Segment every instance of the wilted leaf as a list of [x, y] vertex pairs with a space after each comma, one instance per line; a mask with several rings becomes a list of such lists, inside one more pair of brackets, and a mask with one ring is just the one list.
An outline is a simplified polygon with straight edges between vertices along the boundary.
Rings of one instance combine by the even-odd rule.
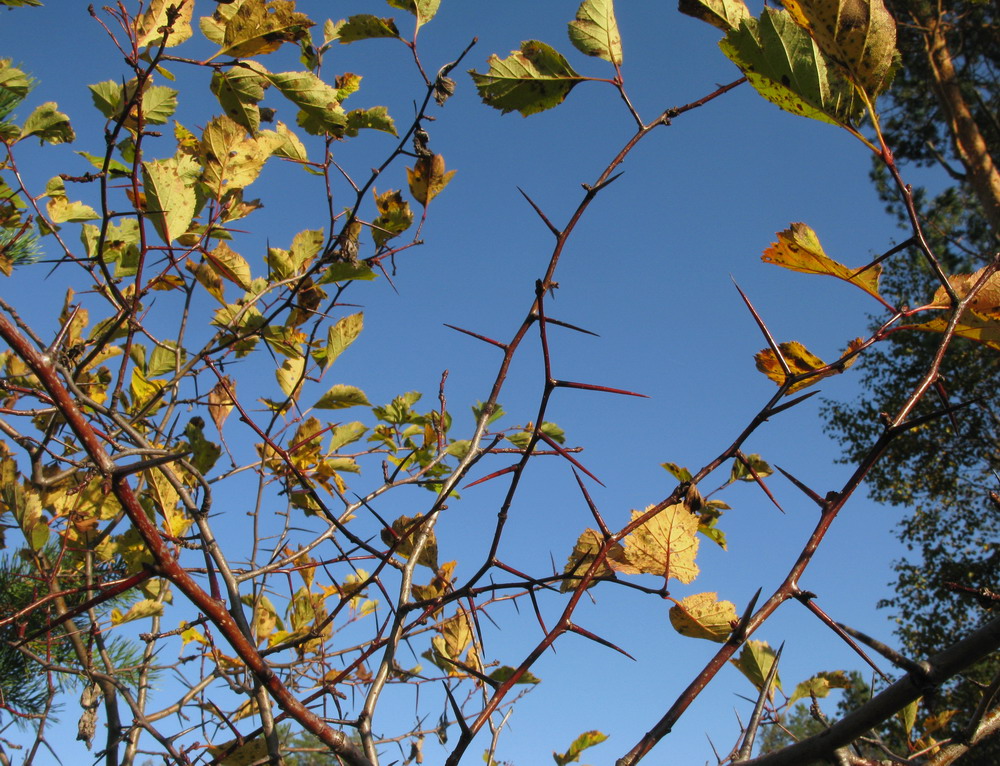
[[[675, 504], [665, 508], [624, 537], [624, 549], [622, 558], [609, 556], [609, 563], [615, 571], [627, 574], [652, 574], [669, 578], [673, 577], [683, 583], [690, 583], [697, 575], [699, 570], [695, 560], [699, 544], [696, 534], [698, 526], [698, 517], [690, 512], [684, 504]], [[643, 515], [645, 511], [632, 510], [633, 521]]]
[[489, 69], [485, 75], [471, 70], [470, 74], [484, 103], [505, 113], [517, 111], [526, 116], [552, 108], [561, 103], [573, 87], [586, 79], [574, 71], [564, 57], [551, 47], [539, 41], [525, 41], [519, 51], [513, 51], [509, 57], [501, 60], [494, 54], [488, 59]]
[[217, 429], [221, 435], [223, 424], [232, 409], [234, 404], [227, 390], [235, 390], [235, 382], [226, 375], [208, 392], [208, 406], [209, 412]]
[[853, 284], [874, 296], [878, 297], [878, 284], [882, 269], [880, 265], [876, 265], [859, 273], [829, 258], [825, 253], [814, 231], [804, 223], [792, 223], [790, 228], [777, 233], [778, 241], [771, 244], [763, 253], [762, 260], [795, 271], [833, 276]]
[[607, 735], [595, 730], [592, 730], [579, 735], [573, 742], [564, 754], [553, 753], [553, 757], [557, 766], [564, 766], [578, 761], [582, 751], [586, 749], [601, 743], [607, 739]]
[[734, 604], [729, 601], [718, 601], [715, 591], [687, 596], [669, 609], [669, 618], [672, 625], [681, 635], [709, 640], [721, 643], [725, 642], [732, 631], [732, 623], [738, 619]]
[[586, 55], [599, 57], [616, 65], [622, 65], [622, 43], [616, 19], [612, 0], [584, 0], [577, 11], [576, 20], [569, 23], [569, 37], [574, 46]]
[[442, 155], [438, 154], [428, 157], [421, 157], [417, 159], [414, 168], [407, 168], [407, 176], [411, 193], [418, 202], [424, 207], [447, 186], [456, 171], [452, 170], [445, 172], [445, 162]]
[[[560, 592], [569, 592], [575, 590], [581, 579], [581, 575], [587, 571], [595, 559], [597, 552], [604, 543], [603, 536], [595, 530], [587, 528], [580, 536], [575, 544], [564, 569], [564, 574], [568, 576], [561, 581]], [[595, 572], [593, 577], [614, 577], [614, 571], [605, 559]], [[615, 543], [612, 548], [616, 557], [620, 560], [625, 554], [620, 544]], [[588, 587], [597, 584], [593, 579]], [[609, 558], [613, 555], [609, 551]]]
[[371, 233], [376, 247], [381, 247], [386, 241], [397, 236], [411, 226], [413, 221], [413, 213], [408, 203], [403, 199], [400, 190], [392, 190], [379, 194], [373, 190], [373, 194], [379, 215], [372, 223]]
[[[420, 513], [413, 517], [401, 516], [392, 522], [391, 529], [383, 529], [381, 533], [381, 540], [388, 546], [395, 546], [394, 552], [407, 559], [411, 556], [416, 538], [421, 532], [421, 521], [423, 517]], [[416, 562], [437, 571], [438, 567], [436, 535], [432, 528]]]

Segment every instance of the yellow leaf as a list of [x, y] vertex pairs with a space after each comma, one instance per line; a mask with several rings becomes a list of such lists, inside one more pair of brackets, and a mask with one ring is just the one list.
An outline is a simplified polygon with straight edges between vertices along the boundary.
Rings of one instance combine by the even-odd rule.
[[[853, 363], [856, 356], [838, 366], [831, 366], [826, 370], [827, 364], [821, 359], [810, 352], [800, 343], [793, 341], [779, 344], [781, 354], [793, 376], [821, 370], [811, 377], [797, 382], [790, 387], [786, 393], [791, 393], [812, 385], [822, 379], [842, 372]], [[786, 375], [775, 353], [770, 348], [762, 350], [755, 355], [757, 369], [781, 386], [786, 382]], [[862, 339], [858, 338], [851, 341], [842, 357], [858, 349], [863, 343]]]
[[[984, 317], [996, 320], [1000, 318], [1000, 272], [995, 272], [989, 276], [968, 305], [968, 309]], [[950, 276], [948, 280], [960, 300], [965, 298], [976, 284], [984, 275], [986, 267], [971, 274], [958, 274]], [[939, 287], [934, 296], [931, 305], [936, 308], [951, 308], [951, 302], [943, 287]]]
[[280, 368], [275, 369], [275, 375], [282, 390], [286, 397], [297, 398], [299, 391], [304, 380], [304, 376], [305, 358], [297, 359], [285, 359]]
[[[642, 524], [625, 537], [622, 558], [609, 556], [609, 562], [612, 568], [621, 573], [630, 574], [652, 574], [676, 579], [683, 583], [690, 583], [697, 576], [699, 569], [695, 562], [699, 543], [696, 537], [699, 521], [683, 504], [676, 504], [667, 507]], [[645, 511], [632, 510], [632, 520], [638, 519]]]
[[249, 265], [245, 259], [229, 247], [225, 241], [221, 241], [213, 250], [204, 252], [208, 263], [218, 275], [238, 285], [245, 290], [250, 290], [252, 278]]
[[[413, 551], [415, 538], [421, 533], [420, 527], [423, 516], [417, 513], [413, 518], [404, 515], [392, 522], [391, 529], [384, 528], [381, 533], [381, 539], [387, 546], [395, 546], [395, 553], [405, 558], [409, 558]], [[418, 558], [417, 563], [424, 565], [436, 571], [438, 567], [437, 554], [437, 542], [435, 532], [431, 530]]]
[[814, 231], [804, 223], [792, 223], [790, 228], [777, 233], [778, 241], [771, 244], [763, 253], [762, 260], [795, 271], [833, 276], [853, 284], [874, 296], [878, 297], [878, 283], [881, 272], [881, 266], [877, 265], [858, 273], [856, 269], [851, 269], [829, 258], [825, 253]]
[[[758, 690], [762, 689], [776, 657], [775, 651], [764, 641], [749, 640], [744, 646], [738, 658], [730, 661], [751, 681]], [[773, 686], [781, 688], [780, 679], [776, 673]]]
[[112, 625], [117, 625], [134, 620], [149, 617], [162, 615], [163, 611], [163, 604], [151, 599], [144, 599], [132, 605], [128, 612], [123, 615], [117, 608], [112, 610], [111, 618]]
[[734, 603], [727, 601], [718, 601], [716, 592], [708, 592], [689, 596], [676, 603], [669, 611], [670, 622], [680, 635], [710, 640], [721, 643], [725, 642], [732, 630], [732, 624], [737, 618]]
[[193, 33], [190, 23], [192, 18], [194, 4], [193, 0], [188, 0], [182, 4], [175, 0], [152, 0], [145, 12], [136, 21], [137, 46], [142, 47], [153, 45], [158, 45], [163, 41], [164, 35], [160, 30], [168, 24], [168, 10], [173, 8], [172, 13], [176, 13], [169, 33], [166, 39], [166, 47], [173, 47], [189, 39]]
[[447, 186], [456, 171], [452, 170], [445, 172], [445, 159], [439, 154], [428, 157], [420, 157], [415, 164], [414, 168], [407, 168], [407, 174], [410, 191], [416, 200], [424, 207]]
[[[598, 550], [604, 542], [602, 535], [595, 530], [587, 528], [579, 537], [568, 559], [564, 572], [567, 576], [560, 585], [560, 592], [567, 592], [575, 590], [580, 581], [581, 575], [587, 571], [595, 559]], [[614, 571], [605, 560], [595, 571], [595, 577], [614, 576]], [[620, 560], [623, 555], [622, 545], [616, 543], [613, 547], [614, 554]], [[593, 579], [588, 587], [597, 583]], [[609, 558], [613, 555], [609, 551]]]
[[217, 759], [222, 766], [245, 766], [267, 760], [268, 751], [266, 740], [262, 735], [240, 745], [236, 739], [217, 746], [211, 744], [207, 748], [212, 757]]

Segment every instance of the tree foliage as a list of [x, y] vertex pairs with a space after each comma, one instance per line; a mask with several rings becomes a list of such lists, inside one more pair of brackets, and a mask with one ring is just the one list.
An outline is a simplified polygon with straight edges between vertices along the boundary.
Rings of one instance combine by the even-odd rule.
[[[704, 639], [714, 654], [617, 763], [635, 765], [668, 734], [705, 687], [731, 662], [757, 701], [724, 761], [748, 761], [759, 726], [801, 699], [852, 686], [843, 672], [822, 667], [801, 683], [779, 673], [781, 651], [755, 635], [781, 606], [801, 603], [839, 637], [854, 642], [798, 585], [831, 526], [866, 476], [900, 461], [910, 436], [941, 427], [936, 413], [921, 410], [953, 349], [970, 336], [982, 341], [971, 353], [988, 365], [1000, 343], [993, 269], [964, 277], [925, 236], [920, 218], [909, 221], [918, 255], [942, 292], [932, 303], [908, 309], [880, 278], [900, 259], [846, 265], [824, 252], [819, 235], [803, 222], [787, 225], [762, 260], [789, 270], [839, 279], [870, 297], [889, 317], [867, 338], [845, 338], [841, 357], [826, 363], [796, 340], [776, 340], [746, 294], [742, 296], [766, 343], [755, 362], [778, 388], [749, 420], [721, 439], [718, 455], [697, 469], [663, 463], [677, 483], [643, 510], [602, 514], [586, 489], [595, 476], [579, 457], [580, 446], [547, 416], [556, 394], [635, 396], [635, 392], [558, 377], [549, 330], [582, 329], [550, 315], [564, 247], [636, 145], [744, 82], [786, 112], [843, 129], [879, 161], [909, 211], [915, 203], [895, 161], [879, 107], [899, 67], [894, 18], [881, 2], [794, 2], [753, 15], [740, 0], [683, 0], [681, 10], [720, 29], [722, 50], [743, 76], [692, 101], [643, 116], [626, 87], [622, 38], [611, 0], [584, 0], [568, 26], [570, 56], [537, 39], [469, 74], [484, 104], [528, 116], [554, 108], [585, 86], [614, 88], [635, 131], [585, 187], [568, 222], [560, 227], [529, 199], [555, 243], [519, 322], [499, 341], [465, 326], [455, 330], [498, 351], [501, 358], [469, 428], [458, 424], [443, 375], [436, 397], [405, 389], [382, 403], [338, 364], [364, 344], [366, 282], [389, 279], [423, 240], [425, 222], [457, 173], [430, 134], [439, 106], [447, 106], [468, 47], [430, 67], [417, 33], [439, 13], [439, 0], [389, 0], [392, 17], [359, 14], [319, 24], [287, 0], [236, 0], [195, 7], [193, 0], [157, 0], [92, 12], [129, 72], [89, 86], [103, 128], [80, 154], [93, 168], [85, 175], [62, 173], [36, 189], [19, 169], [27, 145], [76, 142], [73, 120], [52, 101], [16, 116], [34, 83], [20, 64], [0, 59], [0, 268], [12, 284], [26, 284], [50, 260], [74, 285], [51, 306], [59, 329], [48, 338], [23, 318], [13, 297], [0, 300], [3, 380], [0, 510], [19, 564], [8, 566], [0, 620], [7, 669], [37, 666], [48, 681], [3, 701], [9, 715], [35, 717], [32, 753], [53, 743], [51, 707], [73, 678], [84, 690], [80, 731], [94, 736], [100, 709], [105, 761], [130, 764], [151, 752], [171, 763], [308, 762], [316, 748], [351, 766], [422, 761], [425, 742], [437, 738], [447, 764], [494, 754], [512, 704], [545, 682], [532, 672], [541, 656], [572, 634], [615, 652], [624, 650], [575, 620], [585, 596], [608, 598], [625, 591], [646, 597], [653, 610], [670, 601], [670, 622], [680, 636]], [[771, 464], [744, 449], [755, 430], [811, 395], [797, 393], [847, 368], [905, 325], [918, 326], [939, 354], [898, 378], [905, 395], [874, 429], [850, 479], [824, 496], [785, 473], [820, 516], [773, 592], [740, 606], [699, 588], [701, 543], [728, 544], [720, 522], [730, 508], [718, 493], [745, 481], [773, 501]], [[822, 734], [752, 761], [770, 765], [832, 758], [871, 727], [902, 713], [909, 723], [895, 746], [913, 751], [934, 728], [926, 716], [917, 724], [918, 700], [1000, 646], [1000, 624], [952, 634], [948, 649], [918, 665], [867, 639], [897, 669], [898, 679]], [[524, 572], [508, 522], [528, 466], [545, 460], [573, 474], [593, 525], [576, 524], [559, 544], [569, 554], [562, 572], [545, 561]], [[331, 50], [375, 40], [405, 47], [417, 77], [414, 116], [391, 115], [354, 72], [330, 73]], [[319, 204], [285, 241], [256, 239], [268, 195], [288, 194], [267, 184], [277, 165], [296, 174], [296, 195], [315, 179]], [[491, 537], [456, 553], [438, 542], [438, 525], [478, 509], [462, 495], [484, 481], [502, 486]], [[541, 395], [527, 417], [508, 415], [499, 403], [529, 337], [540, 342]], [[524, 649], [485, 641], [507, 601], [534, 616], [540, 630]], [[399, 686], [441, 703], [402, 721], [383, 713], [388, 689]], [[969, 704], [960, 749], [992, 732], [989, 714]], [[607, 737], [590, 729], [552, 758], [571, 764]], [[597, 58], [605, 77], [578, 75], [572, 57]], [[156, 678], [170, 670], [186, 691], [161, 692]], [[206, 83], [212, 107], [181, 122], [183, 106], [203, 109]], [[722, 487], [703, 496], [701, 484], [718, 471]]]

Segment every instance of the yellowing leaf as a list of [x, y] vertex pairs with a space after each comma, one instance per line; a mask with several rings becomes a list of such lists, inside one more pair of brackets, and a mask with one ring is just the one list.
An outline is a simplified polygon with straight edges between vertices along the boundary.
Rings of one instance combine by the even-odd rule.
[[235, 382], [226, 375], [208, 392], [208, 407], [210, 415], [220, 434], [224, 423], [234, 405], [228, 391], [235, 390]]
[[805, 30], [798, 26], [787, 12], [765, 7], [759, 19], [750, 18], [742, 20], [739, 27], [730, 31], [720, 43], [721, 49], [744, 73], [753, 87], [765, 98], [790, 113], [837, 125], [850, 125], [857, 121], [865, 108], [851, 84], [829, 65], [822, 52]]
[[287, 358], [283, 362], [280, 368], [275, 369], [275, 375], [280, 386], [284, 394], [288, 397], [293, 398], [297, 398], [298, 392], [304, 380], [304, 376], [305, 358], [300, 358], [296, 359], [292, 358]]
[[[765, 641], [749, 640], [744, 646], [738, 658], [730, 660], [754, 685], [759, 690], [763, 689], [765, 681], [776, 658], [776, 654]], [[773, 685], [781, 690], [780, 679], [776, 673]]]
[[295, 11], [295, 0], [245, 0], [231, 17], [223, 21], [223, 35], [220, 50], [213, 58], [223, 55], [237, 58], [254, 56], [273, 52], [286, 42], [293, 42], [304, 38], [308, 33], [308, 28], [314, 24], [307, 15]]
[[204, 253], [207, 262], [218, 275], [238, 285], [245, 290], [250, 290], [252, 279], [249, 265], [245, 259], [231, 249], [225, 241], [220, 241], [213, 250]]
[[[965, 311], [955, 329], [955, 335], [961, 337], [976, 341], [995, 349], [1000, 350], [1000, 321], [986, 317], [971, 311]], [[945, 332], [948, 326], [948, 320], [944, 318], [936, 318], [922, 324], [909, 326], [912, 329], [941, 333]]]
[[314, 358], [326, 371], [344, 350], [356, 340], [363, 328], [363, 313], [359, 312], [342, 318], [329, 328], [326, 345], [312, 354]]
[[[994, 319], [1000, 319], [1000, 272], [993, 272], [986, 280], [976, 293], [968, 305], [968, 309], [984, 317]], [[960, 301], [971, 292], [973, 288], [983, 277], [986, 271], [986, 267], [971, 274], [957, 274], [951, 276], [947, 279]], [[939, 287], [935, 293], [930, 305], [939, 308], [951, 308], [951, 301], [943, 287]]]
[[569, 23], [569, 38], [576, 48], [587, 55], [599, 57], [616, 65], [622, 65], [622, 45], [612, 0], [584, 0], [577, 11], [576, 20]]
[[[622, 558], [608, 556], [612, 568], [618, 572], [628, 574], [652, 574], [676, 579], [683, 583], [690, 583], [697, 576], [699, 569], [695, 562], [699, 543], [696, 534], [698, 527], [698, 517], [690, 512], [683, 504], [676, 504], [667, 507], [642, 524], [625, 537]], [[644, 511], [632, 510], [632, 520], [644, 515]]]
[[221, 303], [225, 304], [222, 281], [217, 272], [206, 263], [200, 263], [196, 264], [193, 260], [187, 259], [185, 263], [185, 268], [193, 274], [199, 283], [203, 285], [209, 293]]
[[469, 72], [484, 103], [505, 113], [517, 110], [525, 117], [554, 107], [562, 102], [574, 86], [586, 79], [573, 70], [563, 56], [545, 43], [535, 40], [523, 42], [519, 51], [513, 51], [509, 57], [501, 60], [494, 54], [488, 59], [489, 69], [487, 73]]
[[826, 697], [831, 689], [836, 688], [847, 689], [851, 687], [851, 681], [843, 671], [833, 671], [831, 672], [821, 672], [797, 685], [788, 702], [789, 709], [796, 700], [814, 696], [818, 698]]
[[[811, 353], [800, 343], [793, 341], [779, 344], [779, 348], [792, 376], [818, 371], [827, 366], [823, 360]], [[781, 386], [786, 382], [786, 376], [778, 359], [774, 352], [770, 348], [762, 350], [755, 355], [757, 369]], [[786, 393], [791, 393], [812, 385], [822, 379], [840, 373], [852, 364], [856, 356], [841, 365], [831, 367], [808, 378], [797, 382], [790, 387]], [[850, 342], [844, 354], [850, 353], [862, 345], [863, 341], [859, 338]]]
[[[394, 552], [408, 559], [412, 554], [416, 537], [421, 533], [421, 521], [424, 517], [420, 514], [416, 514], [413, 518], [404, 515], [392, 522], [391, 529], [383, 529], [381, 533], [381, 540], [388, 546], [394, 546]], [[436, 535], [432, 529], [418, 557], [417, 563], [428, 567], [435, 571], [438, 569], [437, 552], [438, 554]]]
[[387, 0], [388, 4], [393, 7], [408, 11], [416, 16], [418, 28], [432, 19], [436, 15], [441, 0]]
[[246, 136], [246, 129], [227, 116], [218, 116], [209, 122], [204, 131], [199, 150], [204, 168], [202, 180], [213, 198], [220, 199], [227, 191], [244, 188], [255, 181], [273, 150], [284, 143], [284, 139], [276, 135], [266, 138], [255, 139]]
[[607, 735], [595, 730], [585, 732], [577, 737], [566, 752], [562, 754], [553, 753], [553, 757], [557, 766], [564, 766], [578, 761], [583, 750], [599, 744], [607, 739]]
[[209, 754], [223, 766], [247, 766], [267, 759], [268, 753], [266, 738], [262, 735], [245, 742], [241, 745], [237, 740], [232, 740], [221, 745], [209, 745], [207, 749]]
[[151, 599], [144, 599], [133, 604], [130, 608], [127, 613], [123, 614], [119, 609], [113, 609], [111, 613], [111, 619], [112, 625], [116, 625], [142, 618], [154, 616], [159, 616], [163, 614], [163, 604]]
[[226, 114], [251, 134], [256, 134], [260, 126], [260, 109], [257, 104], [263, 99], [265, 88], [271, 84], [260, 72], [263, 68], [256, 64], [243, 66], [236, 66], [227, 71], [214, 71], [209, 88], [215, 94]]
[[393, 19], [377, 17], [370, 14], [358, 14], [349, 17], [346, 21], [341, 22], [337, 29], [337, 39], [342, 44], [348, 44], [360, 40], [380, 38], [399, 38], [399, 32]]
[[197, 202], [194, 184], [196, 177], [192, 177], [187, 171], [192, 161], [184, 156], [180, 162], [176, 159], [162, 160], [142, 163], [143, 188], [146, 198], [146, 212], [163, 241], [169, 244], [187, 231], [197, 209]]
[[456, 171], [452, 170], [445, 172], [445, 162], [442, 155], [438, 154], [430, 157], [420, 157], [416, 162], [414, 168], [407, 168], [407, 175], [411, 194], [424, 207], [447, 186]]
[[299, 107], [300, 111], [297, 117], [297, 123], [311, 135], [323, 135], [327, 133], [337, 136], [343, 136], [347, 123], [347, 119], [339, 102], [337, 90], [325, 83], [313, 73], [308, 71], [301, 72], [267, 73], [266, 77], [283, 95]]
[[709, 23], [725, 32], [738, 29], [742, 21], [751, 18], [749, 10], [742, 0], [679, 0], [678, 9], [681, 12]]
[[718, 601], [716, 592], [708, 592], [689, 596], [676, 603], [669, 611], [669, 618], [672, 625], [681, 635], [709, 640], [721, 643], [725, 642], [732, 630], [732, 623], [738, 619], [734, 604], [728, 601]]
[[413, 221], [413, 214], [408, 203], [403, 199], [400, 190], [392, 190], [379, 194], [373, 190], [376, 205], [379, 215], [372, 223], [371, 231], [376, 247], [380, 247], [388, 240], [397, 236], [411, 226]]
[[41, 143], [60, 144], [74, 141], [75, 135], [68, 116], [58, 111], [56, 102], [47, 102], [37, 107], [27, 119], [17, 140], [22, 140], [30, 136], [36, 136]]
[[320, 409], [338, 409], [361, 405], [371, 406], [363, 390], [350, 385], [338, 384], [329, 389], [313, 407]]
[[[580, 576], [588, 570], [604, 540], [601, 534], [595, 530], [587, 528], [580, 536], [575, 544], [564, 569], [564, 574], [568, 576], [560, 583], [560, 591], [566, 593], [574, 590], [580, 582]], [[614, 576], [614, 571], [606, 560], [595, 570], [595, 577], [601, 577]], [[621, 545], [616, 543], [613, 547], [614, 554], [619, 560], [623, 557], [624, 553]], [[592, 579], [590, 586], [596, 584]]]
[[136, 21], [137, 46], [142, 47], [161, 44], [164, 39], [163, 29], [172, 20], [166, 39], [165, 47], [177, 46], [192, 37], [191, 21], [194, 8], [194, 0], [187, 0], [182, 4], [176, 0], [152, 0], [142, 15]]
[[876, 265], [859, 273], [829, 258], [825, 253], [814, 231], [804, 223], [792, 223], [790, 228], [777, 233], [778, 241], [771, 244], [763, 253], [762, 260], [795, 271], [832, 276], [850, 283], [877, 297], [879, 278], [882, 270], [880, 265]]
[[841, 68], [847, 76], [873, 98], [887, 87], [892, 78], [896, 57], [896, 29], [895, 22], [882, 0], [783, 0], [782, 3], [797, 23], [807, 30], [824, 54]]

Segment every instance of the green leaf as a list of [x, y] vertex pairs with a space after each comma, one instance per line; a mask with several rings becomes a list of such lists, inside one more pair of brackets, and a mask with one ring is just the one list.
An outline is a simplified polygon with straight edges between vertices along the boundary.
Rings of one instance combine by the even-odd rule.
[[561, 754], [553, 753], [553, 757], [557, 766], [564, 766], [578, 761], [582, 751], [605, 741], [608, 737], [604, 734], [595, 730], [585, 732], [576, 738], [565, 753]]
[[417, 27], [428, 22], [434, 17], [438, 10], [440, 4], [440, 0], [387, 0], [388, 4], [392, 7], [407, 11], [413, 14], [417, 17]]
[[357, 280], [368, 281], [376, 279], [377, 275], [368, 265], [362, 262], [356, 263], [352, 263], [347, 261], [330, 264], [317, 284], [327, 284], [333, 282], [337, 282]]
[[614, 12], [613, 0], [584, 0], [577, 11], [576, 20], [569, 23], [569, 37], [573, 45], [584, 54], [601, 58], [618, 66], [622, 64], [622, 42]]
[[143, 94], [141, 103], [145, 122], [149, 124], [166, 124], [177, 109], [177, 99], [178, 91], [165, 86], [149, 86]]
[[146, 211], [158, 234], [165, 243], [169, 244], [187, 231], [194, 217], [197, 207], [197, 198], [191, 173], [194, 163], [188, 158], [183, 157], [142, 163], [143, 190], [146, 196]]
[[680, 481], [690, 481], [693, 477], [688, 469], [671, 462], [665, 462], [660, 465]]
[[794, 20], [806, 30], [826, 56], [838, 66], [849, 79], [865, 91], [873, 99], [887, 88], [895, 72], [898, 59], [895, 22], [882, 0], [784, 0], [783, 4]]
[[22, 71], [12, 66], [10, 59], [0, 58], [0, 119], [6, 118], [28, 94], [34, 86], [34, 80]]
[[365, 39], [388, 38], [399, 38], [399, 32], [392, 18], [381, 18], [368, 14], [351, 15], [346, 21], [341, 23], [337, 31], [337, 39], [342, 45]]
[[347, 347], [356, 340], [363, 328], [363, 313], [359, 312], [342, 318], [329, 328], [326, 345], [321, 351], [314, 352], [313, 357], [326, 371]]
[[323, 135], [327, 133], [337, 136], [343, 136], [347, 125], [347, 119], [340, 105], [335, 89], [321, 80], [311, 72], [288, 72], [284, 73], [270, 73], [265, 75], [277, 89], [300, 109], [296, 122], [311, 135]]
[[245, 0], [232, 15], [222, 21], [223, 33], [220, 50], [213, 56], [250, 57], [273, 52], [286, 42], [296, 42], [306, 37], [308, 30], [315, 23], [305, 14], [296, 12], [294, 0]]
[[678, 9], [682, 13], [704, 21], [726, 32], [738, 29], [742, 21], [752, 18], [750, 12], [743, 0], [679, 0]]
[[[489, 674], [489, 678], [500, 683], [504, 683], [514, 675], [516, 669], [510, 666], [502, 666], [497, 668]], [[514, 684], [529, 684], [533, 685], [541, 682], [541, 679], [533, 675], [530, 671], [525, 671]]]
[[41, 143], [59, 144], [72, 142], [75, 138], [75, 134], [70, 124], [68, 116], [58, 111], [56, 102], [47, 102], [37, 107], [24, 123], [19, 140], [32, 136], [37, 136]]
[[98, 219], [100, 215], [91, 207], [81, 202], [71, 202], [64, 196], [51, 197], [46, 204], [46, 210], [49, 220], [56, 224], [67, 222], [81, 222]]
[[329, 446], [329, 452], [334, 453], [343, 447], [356, 441], [362, 437], [369, 429], [360, 422], [356, 421], [350, 423], [339, 425], [333, 428], [331, 442]]
[[373, 413], [377, 418], [391, 424], [399, 425], [414, 422], [420, 419], [419, 415], [413, 412], [411, 408], [422, 396], [419, 392], [411, 391], [396, 397], [391, 403], [381, 407], [373, 407]]
[[344, 131], [345, 135], [351, 137], [357, 137], [359, 130], [368, 129], [382, 131], [394, 136], [398, 136], [393, 120], [384, 106], [378, 106], [367, 109], [359, 109], [350, 111], [346, 115], [346, 127]]
[[743, 20], [739, 28], [730, 32], [720, 43], [721, 49], [743, 72], [756, 90], [765, 98], [790, 113], [833, 124], [846, 126], [856, 122], [865, 108], [850, 82], [829, 66], [825, 57], [813, 39], [784, 11], [764, 8], [759, 21], [752, 18]]
[[[759, 691], [763, 689], [765, 681], [776, 658], [776, 653], [765, 641], [749, 640], [744, 646], [738, 658], [729, 661], [734, 665], [750, 680]], [[781, 689], [780, 679], [776, 673], [773, 685]]]
[[488, 59], [489, 69], [485, 75], [473, 70], [469, 72], [484, 103], [505, 113], [517, 110], [524, 117], [555, 107], [563, 101], [574, 86], [586, 79], [574, 71], [563, 56], [545, 43], [535, 40], [523, 42], [519, 51], [513, 51], [509, 57], [501, 60], [494, 54]]
[[210, 85], [211, 92], [216, 95], [222, 108], [228, 116], [252, 134], [256, 134], [260, 126], [260, 110], [257, 104], [263, 99], [265, 90], [271, 83], [263, 76], [248, 65], [231, 68], [228, 72], [218, 70], [213, 73]]
[[[174, 347], [157, 345], [153, 350], [150, 356], [146, 371], [147, 377], [156, 377], [168, 374], [173, 374], [176, 368], [178, 355]], [[186, 360], [186, 352], [183, 348], [179, 348], [179, 361], [182, 366]], [[171, 344], [170, 340], [164, 343]]]
[[852, 684], [850, 680], [844, 671], [833, 671], [831, 672], [820, 672], [803, 682], [797, 685], [787, 704], [789, 708], [799, 699], [813, 697], [822, 698], [827, 696], [832, 688], [850, 689]]
[[339, 409], [362, 405], [370, 406], [370, 403], [362, 390], [351, 385], [337, 384], [327, 391], [313, 407], [320, 409]]
[[[758, 477], [764, 478], [773, 474], [773, 470], [769, 464], [758, 454], [745, 455], [746, 462], [750, 464]], [[744, 462], [734, 458], [729, 483], [739, 480], [750, 482], [756, 481], [753, 475]]]

